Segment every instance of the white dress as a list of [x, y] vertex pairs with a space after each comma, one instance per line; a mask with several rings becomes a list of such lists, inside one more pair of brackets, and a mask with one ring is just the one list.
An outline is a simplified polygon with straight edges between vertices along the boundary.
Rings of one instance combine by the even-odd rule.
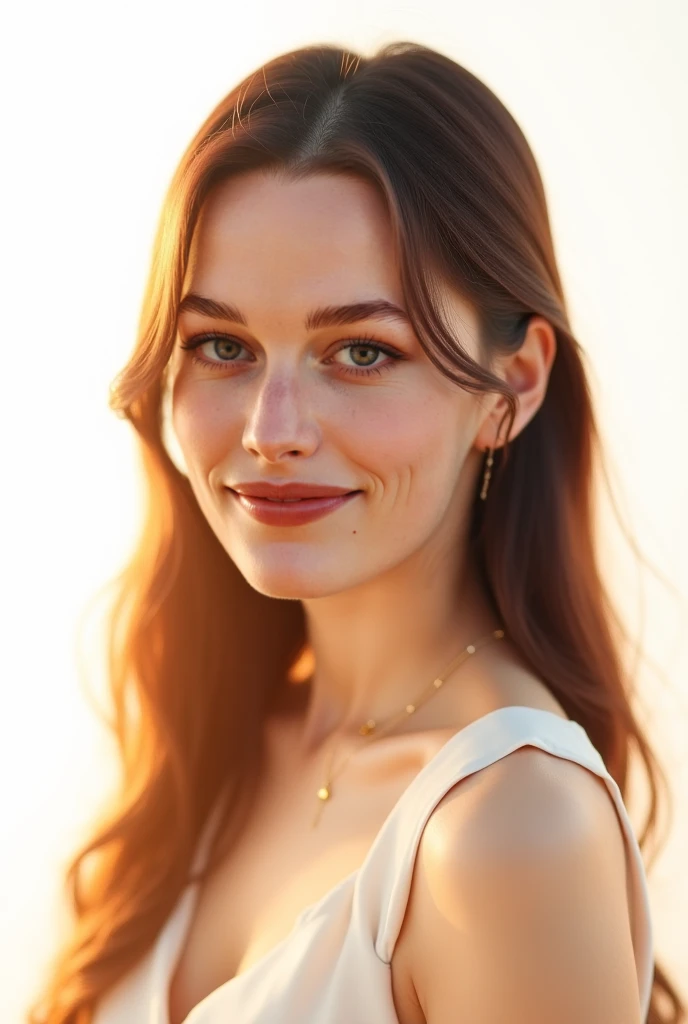
[[[642, 1022], [647, 1018], [654, 970], [653, 937], [647, 880], [639, 846], [617, 785], [582, 726], [548, 711], [515, 705], [496, 709], [454, 734], [414, 778], [389, 813], [362, 865], [298, 915], [290, 933], [263, 958], [207, 995], [188, 1014], [183, 1024], [370, 1024], [398, 1024], [392, 997], [390, 962], [406, 908], [418, 843], [431, 813], [451, 786], [527, 744], [580, 764], [603, 779], [614, 802], [626, 841], [631, 887], [631, 922]], [[99, 1001], [93, 1024], [168, 1024], [168, 991], [198, 896], [198, 883], [189, 884], [181, 894], [149, 953]], [[196, 852], [193, 869], [199, 868], [207, 855], [218, 806], [209, 819]]]

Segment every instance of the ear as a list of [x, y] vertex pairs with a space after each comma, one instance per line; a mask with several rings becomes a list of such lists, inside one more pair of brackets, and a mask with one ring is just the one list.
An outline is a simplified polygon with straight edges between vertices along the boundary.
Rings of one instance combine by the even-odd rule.
[[[509, 440], [513, 440], [524, 428], [536, 413], [544, 399], [549, 381], [549, 376], [556, 352], [556, 335], [549, 321], [538, 315], [533, 315], [530, 319], [524, 339], [519, 349], [515, 352], [498, 358], [496, 362], [496, 371], [517, 394], [517, 409]], [[485, 407], [489, 410], [476, 436], [475, 446], [482, 452], [489, 448], [502, 447], [506, 440], [506, 414], [508, 407], [504, 396], [492, 394], [490, 402], [485, 401]]]

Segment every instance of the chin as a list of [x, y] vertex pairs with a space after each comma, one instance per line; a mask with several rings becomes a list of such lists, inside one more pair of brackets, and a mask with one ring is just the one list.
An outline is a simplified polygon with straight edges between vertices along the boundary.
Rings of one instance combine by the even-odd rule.
[[265, 558], [235, 558], [235, 564], [246, 580], [257, 592], [269, 597], [295, 600], [330, 596], [343, 591], [355, 584], [349, 573], [345, 578], [341, 571], [328, 572], [321, 554], [317, 559], [269, 557]]
[[245, 574], [246, 581], [257, 591], [266, 596], [278, 599], [299, 600], [329, 596], [340, 592], [346, 588], [340, 585], [327, 585], [322, 581], [312, 577], [301, 578], [279, 576], [275, 574]]

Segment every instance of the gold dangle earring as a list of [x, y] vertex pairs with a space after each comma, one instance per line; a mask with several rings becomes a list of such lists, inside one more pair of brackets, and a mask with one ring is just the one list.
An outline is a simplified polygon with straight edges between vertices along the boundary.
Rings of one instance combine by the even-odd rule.
[[491, 468], [493, 464], [493, 453], [495, 449], [494, 447], [485, 450], [489, 452], [486, 462], [480, 498], [482, 500], [486, 499], [489, 483], [491, 476]]

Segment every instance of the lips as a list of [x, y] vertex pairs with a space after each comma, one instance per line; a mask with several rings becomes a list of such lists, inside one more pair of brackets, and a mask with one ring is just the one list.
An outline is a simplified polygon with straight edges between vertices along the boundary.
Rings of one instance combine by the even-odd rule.
[[296, 499], [313, 499], [340, 496], [354, 492], [354, 488], [302, 482], [289, 482], [275, 483], [267, 481], [252, 481], [233, 485], [230, 489], [247, 497], [283, 500]]
[[[276, 502], [285, 502], [289, 503], [300, 502], [306, 500], [311, 500], [306, 498], [278, 498], [266, 497], [265, 500]], [[247, 495], [247, 497], [257, 497], [254, 495]]]
[[[279, 488], [252, 484], [250, 494], [241, 492], [234, 488], [228, 488], [229, 492], [240, 507], [255, 519], [265, 525], [280, 526], [295, 526], [309, 523], [341, 508], [356, 498], [360, 491], [347, 491], [342, 488], [328, 487], [318, 487], [317, 492], [314, 486], [291, 484]], [[255, 493], [258, 489], [271, 491], [279, 490], [282, 496], [276, 498], [274, 494], [259, 495]], [[307, 496], [288, 494], [287, 491], [297, 489], [308, 492]]]

